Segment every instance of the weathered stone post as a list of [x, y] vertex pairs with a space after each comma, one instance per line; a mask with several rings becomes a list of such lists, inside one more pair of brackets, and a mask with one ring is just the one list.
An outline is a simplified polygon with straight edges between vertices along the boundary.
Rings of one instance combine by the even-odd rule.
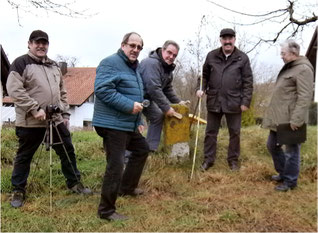
[[172, 104], [171, 107], [175, 109], [176, 112], [182, 114], [182, 120], [175, 117], [165, 117], [164, 124], [164, 147], [168, 153], [170, 159], [178, 161], [190, 158], [189, 157], [190, 149], [189, 147], [190, 133], [189, 127], [190, 127], [189, 109], [187, 106], [176, 104]]

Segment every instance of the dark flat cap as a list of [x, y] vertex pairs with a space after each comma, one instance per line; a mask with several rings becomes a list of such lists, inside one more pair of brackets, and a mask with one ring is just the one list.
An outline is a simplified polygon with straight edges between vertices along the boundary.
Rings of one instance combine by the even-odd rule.
[[220, 37], [227, 36], [234, 36], [235, 38], [235, 34], [236, 34], [234, 30], [229, 28], [225, 28], [223, 29], [222, 29], [220, 33]]

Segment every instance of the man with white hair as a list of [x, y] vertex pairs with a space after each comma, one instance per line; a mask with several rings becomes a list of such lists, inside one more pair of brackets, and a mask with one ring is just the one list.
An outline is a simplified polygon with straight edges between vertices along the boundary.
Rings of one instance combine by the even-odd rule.
[[299, 55], [300, 47], [295, 41], [290, 40], [281, 45], [281, 57], [285, 64], [279, 72], [268, 109], [266, 110], [263, 122], [263, 127], [270, 129], [270, 131], [267, 143], [267, 147], [273, 159], [275, 170], [280, 174], [271, 176], [272, 181], [282, 182], [274, 188], [278, 191], [287, 191], [296, 187], [300, 168], [300, 143], [291, 143], [285, 144], [285, 150], [282, 149], [282, 146], [277, 135], [277, 126], [285, 124], [290, 127], [291, 132], [296, 131], [301, 127], [308, 122], [308, 110], [313, 94], [313, 67], [307, 58]]

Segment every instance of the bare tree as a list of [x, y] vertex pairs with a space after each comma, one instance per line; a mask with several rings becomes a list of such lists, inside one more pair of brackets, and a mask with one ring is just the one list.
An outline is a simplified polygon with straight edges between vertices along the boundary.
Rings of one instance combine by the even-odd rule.
[[66, 62], [68, 67], [74, 67], [78, 64], [79, 60], [77, 57], [73, 57], [60, 55], [58, 54], [55, 59], [55, 61], [60, 62]]
[[[280, 38], [283, 33], [288, 33], [289, 37], [293, 37], [304, 30], [304, 27], [315, 23], [318, 19], [318, 18], [313, 9], [317, 9], [318, 3], [314, 3], [305, 5], [303, 2], [295, 0], [286, 0], [286, 7], [281, 9], [277, 9], [270, 11], [258, 14], [253, 14], [234, 10], [223, 5], [219, 4], [213, 0], [206, 0], [215, 6], [216, 6], [226, 11], [239, 15], [249, 17], [252, 21], [247, 23], [228, 22], [235, 25], [245, 26], [260, 25], [266, 23], [270, 24], [274, 24], [278, 25], [277, 31], [275, 33], [273, 37], [267, 37], [261, 38], [256, 42], [251, 50], [255, 49], [260, 43], [265, 42], [274, 43]], [[227, 20], [223, 19], [222, 20], [229, 22]]]
[[75, 10], [74, 5], [76, 4], [76, 0], [68, 1], [63, 2], [65, 3], [58, 3], [57, 1], [49, 0], [27, 0], [23, 1], [15, 0], [7, 0], [7, 3], [11, 5], [12, 9], [16, 10], [17, 19], [20, 26], [21, 26], [20, 20], [21, 14], [21, 12], [32, 14], [36, 14], [37, 10], [41, 10], [47, 13], [52, 13], [64, 16], [75, 18], [80, 17], [84, 17], [84, 18], [92, 16], [96, 14], [89, 14], [87, 13], [87, 9], [85, 10], [81, 10], [79, 11]]
[[[177, 93], [182, 99], [191, 101], [190, 108], [190, 113], [194, 113], [198, 100], [195, 94], [195, 90], [197, 86], [197, 82], [201, 75], [203, 63], [207, 53], [212, 48], [216, 46], [217, 42], [216, 38], [211, 38], [209, 35], [214, 33], [210, 33], [208, 29], [212, 28], [209, 20], [207, 16], [203, 16], [201, 20], [198, 28], [193, 39], [186, 41], [186, 45], [183, 56], [177, 60], [177, 67], [178, 73], [175, 72], [174, 85]], [[206, 114], [206, 109], [202, 107], [202, 112], [201, 117], [205, 118]], [[202, 104], [203, 107], [205, 104], [205, 97]]]

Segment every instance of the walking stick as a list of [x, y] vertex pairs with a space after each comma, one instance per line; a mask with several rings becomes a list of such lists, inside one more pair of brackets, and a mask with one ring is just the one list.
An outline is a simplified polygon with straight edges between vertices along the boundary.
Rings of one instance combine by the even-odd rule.
[[[192, 179], [194, 171], [196, 157], [197, 151], [198, 140], [199, 132], [200, 123], [199, 118], [200, 120], [201, 106], [202, 97], [203, 96], [199, 97], [198, 106], [198, 112], [197, 129], [196, 134], [195, 145], [193, 159], [192, 169], [191, 171], [190, 180]], [[202, 78], [201, 76], [200, 85], [200, 91], [202, 91]]]
[[196, 114], [200, 99], [201, 98], [198, 98], [194, 111], [192, 118], [190, 122], [190, 129], [191, 131], [191, 127], [194, 120], [194, 118]]

